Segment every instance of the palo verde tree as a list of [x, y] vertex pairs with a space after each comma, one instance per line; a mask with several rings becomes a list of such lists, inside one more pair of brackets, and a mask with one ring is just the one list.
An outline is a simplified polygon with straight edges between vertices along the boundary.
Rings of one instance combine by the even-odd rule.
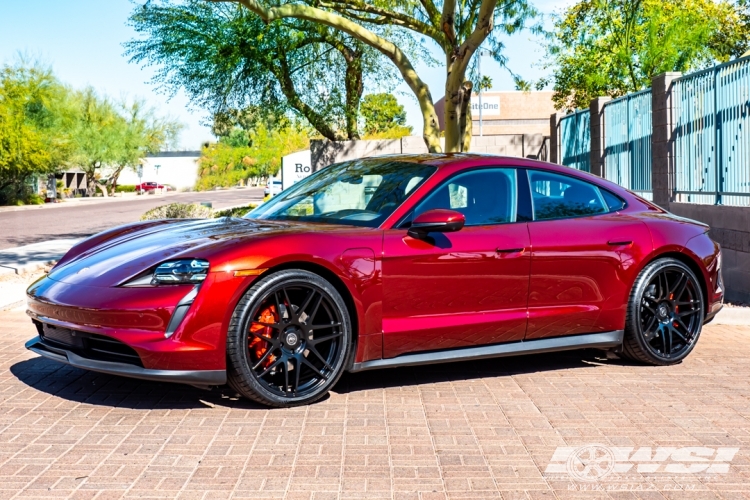
[[272, 0], [206, 0], [215, 2], [228, 1], [239, 3], [268, 24], [280, 19], [298, 19], [333, 28], [354, 38], [380, 52], [393, 62], [405, 82], [418, 100], [423, 119], [423, 136], [430, 152], [441, 151], [439, 126], [430, 89], [418, 74], [402, 43], [393, 37], [392, 33], [407, 33], [418, 39], [430, 39], [444, 53], [446, 77], [445, 98], [445, 151], [458, 151], [467, 147], [471, 135], [469, 105], [472, 84], [466, 78], [472, 59], [480, 45], [486, 43], [496, 60], [504, 62], [500, 33], [511, 34], [523, 28], [528, 20], [535, 15], [535, 11], [526, 0], [392, 0], [313, 0], [283, 3]]
[[547, 45], [549, 67], [553, 69], [554, 87], [554, 102], [559, 109], [571, 109], [588, 106], [591, 99], [600, 96], [616, 97], [650, 87], [652, 78], [660, 73], [671, 71], [687, 72], [739, 56], [750, 46], [750, 17], [746, 0], [735, 3], [722, 0], [583, 0], [569, 8], [555, 20], [554, 30], [550, 33]]
[[119, 176], [125, 168], [136, 169], [146, 155], [158, 152], [167, 147], [173, 147], [183, 127], [180, 123], [169, 118], [161, 117], [142, 100], [136, 99], [129, 103], [125, 102], [119, 105], [118, 113], [120, 117], [116, 124], [114, 132], [117, 137], [117, 146], [108, 168], [109, 172], [104, 181], [105, 189], [111, 194], [115, 193]]
[[395, 70], [389, 69], [381, 54], [348, 34], [324, 25], [291, 18], [267, 23], [251, 12], [237, 5], [207, 3], [200, 0], [159, 0], [148, 2], [136, 8], [130, 19], [131, 24], [142, 37], [126, 44], [126, 52], [133, 62], [160, 66], [154, 81], [172, 93], [183, 88], [194, 103], [209, 110], [215, 118], [244, 113], [246, 109], [263, 109], [267, 116], [284, 114], [290, 109], [303, 118], [323, 136], [331, 140], [358, 139], [357, 119], [360, 102], [367, 79], [380, 86], [395, 82]]
[[169, 119], [158, 118], [143, 102], [137, 100], [130, 104], [119, 104], [89, 87], [75, 93], [75, 120], [70, 132], [71, 154], [67, 162], [69, 166], [78, 167], [86, 173], [88, 182], [87, 191], [89, 196], [94, 196], [98, 187], [106, 197], [108, 186], [112, 191], [116, 186], [117, 179], [124, 168], [137, 166], [146, 154], [157, 151], [174, 142], [180, 129], [181, 125]]
[[0, 204], [12, 202], [23, 202], [28, 195], [27, 183], [32, 177], [52, 173], [66, 160], [69, 153], [69, 142], [66, 134], [71, 118], [67, 104], [68, 90], [57, 80], [49, 69], [39, 65], [21, 62], [0, 68]]

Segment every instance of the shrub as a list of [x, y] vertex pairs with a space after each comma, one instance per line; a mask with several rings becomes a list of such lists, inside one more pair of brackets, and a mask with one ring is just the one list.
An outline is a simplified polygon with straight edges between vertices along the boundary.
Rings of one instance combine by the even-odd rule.
[[161, 206], [148, 211], [141, 217], [141, 220], [174, 219], [211, 218], [212, 214], [212, 209], [198, 204], [188, 204], [174, 203], [167, 205]]
[[128, 193], [135, 192], [136, 190], [136, 186], [134, 185], [117, 185], [115, 191], [119, 193]]
[[220, 217], [242, 217], [258, 205], [252, 204], [248, 204], [248, 205], [236, 207], [232, 207], [214, 212], [213, 217], [217, 218]]

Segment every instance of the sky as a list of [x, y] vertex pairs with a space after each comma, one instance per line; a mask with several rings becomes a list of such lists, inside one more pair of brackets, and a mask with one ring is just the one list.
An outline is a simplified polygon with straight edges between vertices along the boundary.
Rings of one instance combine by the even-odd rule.
[[[122, 44], [136, 36], [127, 23], [129, 15], [136, 5], [145, 1], [115, 0], [4, 0], [0, 21], [0, 64], [13, 63], [20, 54], [40, 60], [49, 65], [63, 82], [78, 88], [90, 85], [100, 92], [115, 98], [143, 98], [163, 116], [169, 116], [181, 122], [185, 127], [180, 137], [178, 150], [198, 150], [202, 142], [213, 139], [209, 128], [203, 124], [208, 116], [203, 110], [192, 107], [186, 96], [181, 94], [169, 99], [158, 91], [150, 81], [154, 72], [153, 68], [143, 68], [127, 61]], [[541, 46], [527, 31], [506, 39], [508, 63], [512, 70], [528, 80], [538, 78], [545, 73], [538, 65], [544, 55]], [[421, 135], [422, 121], [417, 103], [405, 83], [395, 90], [396, 98], [406, 107], [408, 124], [413, 127], [415, 135]], [[432, 68], [417, 64], [417, 71], [430, 88], [434, 99], [438, 100], [443, 93], [445, 81], [444, 68]], [[494, 90], [514, 90], [511, 77], [488, 57], [482, 63], [483, 72], [493, 78]], [[569, 4], [572, 0], [531, 0], [546, 15]]]

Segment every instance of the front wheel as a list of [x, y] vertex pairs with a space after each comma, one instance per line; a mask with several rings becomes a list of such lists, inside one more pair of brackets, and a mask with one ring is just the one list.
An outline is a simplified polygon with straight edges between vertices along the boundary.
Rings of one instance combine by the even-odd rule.
[[234, 311], [227, 338], [228, 383], [243, 396], [269, 406], [288, 407], [311, 403], [323, 397], [338, 380], [345, 368], [352, 344], [351, 320], [343, 298], [329, 282], [314, 273], [302, 270], [288, 270], [273, 274], [258, 281], [246, 292]]
[[643, 269], [636, 280], [628, 304], [623, 352], [628, 358], [654, 365], [670, 365], [681, 361], [692, 351], [700, 335], [704, 316], [704, 306], [702, 290], [699, 281], [690, 268], [680, 261], [670, 258], [664, 258], [652, 262]]

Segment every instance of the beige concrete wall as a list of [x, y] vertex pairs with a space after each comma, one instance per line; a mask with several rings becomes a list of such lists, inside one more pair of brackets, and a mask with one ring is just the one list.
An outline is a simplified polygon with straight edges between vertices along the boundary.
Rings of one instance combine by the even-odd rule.
[[726, 291], [727, 300], [733, 301], [750, 302], [750, 207], [740, 207], [678, 203], [669, 203], [669, 210], [674, 214], [700, 221], [710, 225], [710, 236], [722, 246], [723, 262], [723, 274]]
[[[353, 159], [394, 154], [427, 154], [427, 149], [422, 137], [412, 136], [394, 140], [352, 141], [333, 142], [326, 140], [311, 140], [311, 156], [313, 172], [330, 164]], [[507, 135], [472, 137], [470, 152], [519, 157], [528, 157], [536, 155], [539, 151], [544, 140], [544, 134], [513, 134]]]

